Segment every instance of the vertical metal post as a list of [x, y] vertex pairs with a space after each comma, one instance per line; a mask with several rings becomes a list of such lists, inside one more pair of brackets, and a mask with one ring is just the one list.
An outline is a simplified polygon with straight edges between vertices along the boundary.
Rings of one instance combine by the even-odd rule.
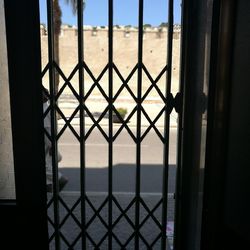
[[86, 230], [85, 226], [86, 222], [86, 214], [85, 197], [86, 193], [85, 184], [85, 141], [84, 137], [85, 133], [85, 128], [84, 107], [85, 103], [84, 102], [84, 80], [83, 73], [84, 75], [83, 68], [84, 53], [83, 44], [83, 0], [78, 0], [77, 3], [77, 13], [78, 35], [78, 64], [79, 68], [78, 72], [79, 76], [79, 95], [80, 117], [80, 185], [81, 189], [80, 190], [81, 208], [82, 242], [82, 250], [86, 249]]
[[113, 123], [112, 115], [113, 111], [113, 0], [109, 0], [108, 5], [108, 24], [109, 28], [108, 35], [108, 53], [109, 53], [108, 57], [109, 63], [108, 62], [109, 68], [109, 91], [108, 95], [109, 99], [109, 153], [108, 160], [109, 164], [108, 173], [108, 195], [109, 199], [108, 208], [108, 245], [110, 250], [112, 250], [112, 196], [112, 192], [113, 184], [112, 186], [113, 176]]
[[169, 107], [171, 99], [170, 97], [171, 95], [171, 82], [172, 60], [172, 51], [173, 29], [173, 0], [169, 0], [168, 11], [168, 34], [167, 57], [167, 67], [168, 65], [166, 84], [167, 82], [166, 92], [166, 96], [167, 100], [165, 113], [164, 126], [164, 150], [163, 183], [163, 188], [162, 193], [163, 197], [162, 214], [162, 242], [161, 246], [162, 250], [166, 250], [166, 230], [167, 216], [168, 194], [168, 185], [169, 163], [169, 128], [170, 118]]
[[138, 81], [137, 102], [137, 133], [136, 154], [136, 187], [135, 216], [135, 249], [139, 249], [139, 238], [140, 230], [139, 226], [140, 222], [140, 187], [141, 183], [140, 179], [141, 171], [141, 115], [142, 105], [141, 107], [142, 101], [142, 78], [143, 56], [143, 5], [144, 1], [143, 0], [139, 0], [139, 12], [138, 25], [139, 29], [138, 36]]
[[[180, 215], [179, 208], [181, 204], [181, 177], [182, 156], [181, 151], [182, 153], [183, 138], [183, 108], [182, 108], [180, 113], [178, 116], [178, 121], [177, 144], [177, 162], [176, 167], [177, 167], [176, 171], [175, 192], [175, 200], [174, 223], [174, 233], [173, 246], [175, 250], [180, 249], [181, 243], [176, 239], [181, 239], [180, 234], [180, 229], [181, 219]], [[179, 87], [179, 91], [183, 96], [184, 92], [184, 79], [185, 73], [184, 69], [186, 64], [184, 54], [185, 49], [184, 48], [184, 44], [186, 44], [186, 28], [187, 22], [183, 20], [185, 20], [187, 8], [187, 2], [183, 0], [182, 4], [181, 13], [181, 38], [180, 61], [180, 71], [179, 76], [180, 80]]]
[[50, 96], [50, 100], [51, 112], [50, 110], [51, 118], [51, 132], [52, 160], [53, 182], [53, 187], [54, 209], [54, 217], [55, 239], [55, 248], [60, 250], [60, 238], [59, 225], [60, 221], [59, 214], [59, 197], [58, 174], [58, 169], [57, 148], [56, 135], [57, 135], [56, 112], [55, 108], [56, 104], [55, 81], [54, 58], [54, 25], [53, 4], [53, 0], [47, 0], [48, 35], [48, 43], [49, 65], [49, 80]]

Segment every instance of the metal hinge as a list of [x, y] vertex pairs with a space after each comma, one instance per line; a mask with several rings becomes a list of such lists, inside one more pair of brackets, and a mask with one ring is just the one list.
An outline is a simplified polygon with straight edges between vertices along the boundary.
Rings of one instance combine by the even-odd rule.
[[183, 96], [183, 94], [179, 92], [175, 95], [175, 96], [173, 100], [173, 107], [178, 114], [180, 114], [182, 110]]

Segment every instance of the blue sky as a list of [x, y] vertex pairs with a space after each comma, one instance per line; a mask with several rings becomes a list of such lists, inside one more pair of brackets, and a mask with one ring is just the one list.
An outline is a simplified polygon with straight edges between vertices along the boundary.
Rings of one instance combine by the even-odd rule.
[[[114, 0], [114, 24], [125, 25], [129, 25], [138, 26], [138, 0]], [[84, 12], [84, 25], [101, 26], [106, 26], [108, 23], [108, 0], [86, 0], [86, 6]], [[163, 22], [167, 22], [168, 0], [144, 0], [144, 24], [150, 24], [153, 26], [157, 26]], [[71, 7], [67, 4], [65, 0], [59, 0], [60, 5], [62, 10], [62, 20], [63, 24], [77, 25], [76, 16], [73, 15]], [[180, 4], [181, 0], [174, 0], [174, 23], [180, 23], [181, 18], [180, 9]], [[40, 15], [41, 23], [47, 23], [46, 18], [46, 0], [40, 0]]]

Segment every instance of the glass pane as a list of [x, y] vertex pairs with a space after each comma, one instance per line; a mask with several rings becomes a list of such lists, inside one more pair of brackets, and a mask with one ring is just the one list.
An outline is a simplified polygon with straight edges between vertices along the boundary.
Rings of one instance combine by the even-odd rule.
[[3, 25], [0, 25], [0, 199], [15, 199], [15, 191], [14, 168], [13, 156], [12, 139], [11, 123], [10, 106], [10, 101], [8, 81], [8, 72], [6, 38], [5, 24], [4, 5], [3, 0], [0, 0], [0, 23]]

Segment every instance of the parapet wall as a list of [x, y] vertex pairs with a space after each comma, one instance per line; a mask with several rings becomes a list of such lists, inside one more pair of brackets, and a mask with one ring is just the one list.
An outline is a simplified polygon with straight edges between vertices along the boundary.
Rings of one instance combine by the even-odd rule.
[[[126, 78], [137, 63], [138, 59], [138, 29], [131, 27], [121, 27], [115, 26], [113, 32], [113, 60], [124, 78]], [[167, 59], [167, 35], [168, 31], [166, 27], [149, 27], [144, 28], [143, 41], [143, 61], [154, 80], [166, 65]], [[84, 60], [96, 78], [97, 78], [108, 62], [108, 27], [100, 27], [84, 26]], [[60, 53], [59, 51], [60, 62], [60, 66], [67, 77], [77, 64], [78, 57], [77, 50], [78, 44], [77, 29], [76, 27], [62, 26], [59, 41]], [[172, 66], [173, 92], [175, 92], [178, 85], [179, 72], [180, 40], [180, 26], [175, 26], [173, 36]], [[45, 66], [48, 60], [47, 37], [47, 31], [45, 27], [41, 25], [42, 66]], [[106, 87], [108, 80], [108, 72], [106, 72], [100, 82]], [[161, 88], [162, 89], [166, 82], [166, 77], [164, 74], [158, 83]], [[114, 81], [118, 83], [114, 85], [114, 88], [120, 86], [120, 78], [114, 73]], [[91, 85], [93, 82], [86, 72], [85, 77], [85, 83]], [[136, 86], [136, 77], [131, 79], [132, 90], [135, 90]], [[145, 82], [142, 88], [146, 89], [149, 84], [148, 78], [144, 76]], [[72, 79], [72, 82], [77, 81], [77, 79]]]

